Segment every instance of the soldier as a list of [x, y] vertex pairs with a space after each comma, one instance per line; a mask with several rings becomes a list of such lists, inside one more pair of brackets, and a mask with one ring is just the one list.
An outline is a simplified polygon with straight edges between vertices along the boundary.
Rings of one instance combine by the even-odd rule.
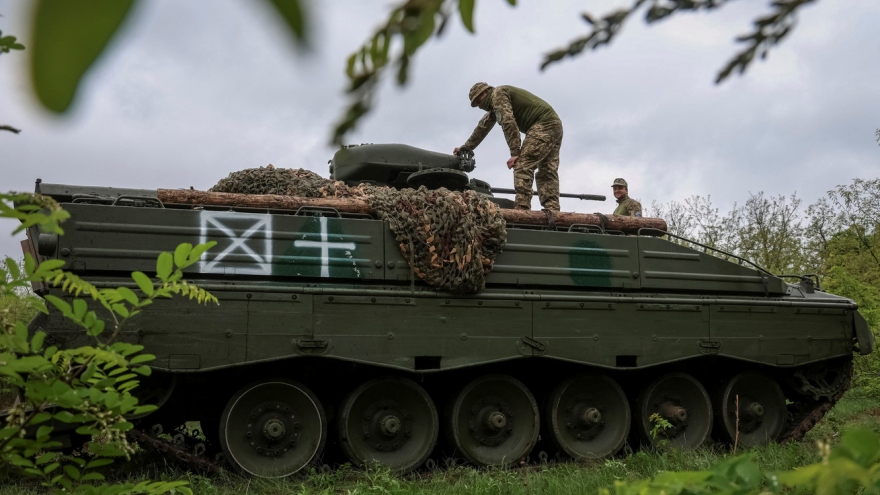
[[628, 186], [626, 181], [622, 178], [616, 178], [612, 183], [613, 194], [617, 201], [618, 205], [612, 214], [617, 215], [624, 215], [629, 216], [642, 217], [642, 207], [640, 203], [632, 198], [628, 197]]
[[[561, 121], [552, 107], [543, 100], [525, 90], [511, 86], [493, 87], [484, 82], [478, 82], [470, 89], [469, 96], [472, 107], [478, 107], [487, 112], [480, 121], [470, 137], [461, 147], [473, 149], [480, 144], [497, 121], [501, 126], [510, 151], [510, 158], [507, 162], [508, 169], [514, 169], [514, 188], [516, 192], [515, 204], [517, 209], [530, 209], [533, 181], [537, 182], [538, 195], [542, 207], [547, 210], [559, 211], [559, 181], [558, 176], [559, 154], [563, 133]], [[521, 141], [520, 132], [525, 133], [525, 139]], [[458, 155], [460, 148], [454, 148], [454, 154]]]

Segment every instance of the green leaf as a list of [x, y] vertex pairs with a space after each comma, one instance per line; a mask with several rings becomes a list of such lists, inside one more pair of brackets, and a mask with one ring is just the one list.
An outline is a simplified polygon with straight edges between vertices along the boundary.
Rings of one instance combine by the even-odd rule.
[[862, 466], [867, 467], [877, 462], [880, 455], [880, 438], [876, 433], [871, 430], [863, 428], [855, 428], [844, 433], [841, 442], [841, 447], [835, 450], [830, 457], [832, 460], [841, 457], [848, 458]]
[[203, 254], [208, 250], [216, 245], [218, 241], [209, 241], [209, 242], [197, 245], [193, 248], [189, 255], [188, 265], [196, 262], [200, 260]]
[[34, 259], [30, 254], [26, 254], [24, 263], [25, 267], [25, 273], [31, 276], [34, 272], [36, 267], [36, 263]]
[[189, 255], [192, 250], [192, 245], [189, 243], [180, 243], [176, 248], [173, 255], [175, 266], [180, 267], [186, 265]]
[[137, 296], [129, 289], [125, 287], [118, 287], [116, 290], [120, 297], [121, 297], [127, 302], [133, 305], [137, 304], [139, 300]]
[[35, 425], [46, 421], [52, 418], [52, 414], [48, 412], [43, 411], [38, 413], [34, 416], [30, 422], [31, 425]]
[[43, 345], [45, 337], [46, 337], [46, 333], [42, 331], [37, 331], [31, 341], [31, 348], [34, 353], [36, 353], [40, 351]]
[[44, 441], [48, 439], [48, 435], [54, 430], [51, 426], [41, 425], [37, 430], [36, 435], [37, 441]]
[[69, 465], [65, 465], [63, 468], [65, 472], [68, 476], [74, 480], [79, 480], [81, 476], [80, 472], [76, 467]]
[[82, 476], [79, 481], [81, 482], [90, 481], [101, 481], [105, 480], [105, 478], [102, 474], [95, 472], [91, 472], [93, 473], [88, 473]]
[[70, 305], [66, 302], [59, 298], [50, 294], [48, 294], [43, 297], [58, 309], [66, 316], [72, 314], [72, 309]]
[[9, 273], [12, 279], [18, 279], [21, 275], [21, 273], [17, 262], [10, 257], [6, 257], [5, 262]]
[[159, 256], [157, 260], [156, 270], [157, 272], [157, 277], [163, 281], [167, 280], [171, 274], [173, 269], [173, 258], [171, 254], [167, 252], [162, 252]]
[[19, 455], [13, 453], [6, 457], [4, 460], [14, 465], [22, 467], [36, 467], [30, 460], [23, 458]]
[[142, 272], [136, 271], [131, 274], [132, 278], [137, 284], [141, 291], [148, 296], [150, 296], [153, 294], [154, 288], [153, 284], [150, 278]]
[[111, 459], [99, 458], [100, 459], [95, 459], [88, 462], [85, 467], [88, 469], [91, 469], [105, 466], [113, 463], [115, 461]]
[[65, 423], [72, 423], [79, 422], [83, 420], [83, 416], [78, 414], [76, 416], [69, 411], [62, 410], [54, 414], [54, 418]]
[[102, 53], [127, 16], [135, 0], [82, 0], [75, 2], [64, 0], [41, 0], [37, 3], [33, 29], [33, 44], [31, 52], [31, 66], [34, 88], [41, 103], [48, 109], [57, 113], [63, 113], [69, 108], [75, 96], [78, 86], [84, 75]]
[[85, 315], [88, 309], [87, 303], [81, 299], [73, 299], [73, 314], [76, 321], [81, 321]]
[[463, 23], [465, 27], [469, 32], [474, 33], [475, 31], [473, 23], [473, 15], [475, 0], [459, 0], [459, 12]]
[[350, 79], [354, 79], [355, 75], [355, 66], [357, 59], [357, 53], [353, 53], [347, 58], [346, 69], [346, 74]]
[[[133, 373], [129, 373], [124, 375], [116, 377], [116, 382], [119, 383], [126, 382], [124, 381], [130, 380], [137, 377], [137, 374]], [[128, 370], [122, 369], [126, 372]]]
[[400, 62], [397, 77], [397, 81], [399, 85], [405, 85], [408, 77], [408, 71], [409, 57], [405, 55], [401, 55]]
[[306, 15], [299, 0], [268, 0], [290, 29], [297, 43], [301, 45], [307, 44]]
[[129, 317], [129, 312], [127, 308], [122, 304], [113, 304], [112, 307], [113, 311], [125, 318]]
[[54, 259], [50, 259], [42, 262], [36, 268], [34, 274], [48, 274], [63, 267], [66, 261]]
[[144, 405], [142, 406], [138, 406], [131, 410], [129, 414], [138, 415], [145, 414], [145, 413], [154, 411], [158, 409], [158, 407], [154, 405]]
[[102, 320], [95, 320], [89, 328], [87, 333], [91, 336], [95, 336], [96, 337], [100, 335], [104, 331], [105, 327], [105, 322]]
[[150, 375], [152, 370], [149, 366], [143, 365], [145, 366], [134, 367], [131, 371], [145, 376], [149, 376]]
[[154, 360], [156, 356], [151, 354], [143, 354], [132, 357], [129, 361], [129, 364], [132, 365], [150, 361]]
[[745, 459], [740, 462], [737, 462], [734, 469], [737, 474], [747, 486], [751, 486], [755, 487], [759, 486], [762, 480], [760, 470], [757, 465], [750, 459]]

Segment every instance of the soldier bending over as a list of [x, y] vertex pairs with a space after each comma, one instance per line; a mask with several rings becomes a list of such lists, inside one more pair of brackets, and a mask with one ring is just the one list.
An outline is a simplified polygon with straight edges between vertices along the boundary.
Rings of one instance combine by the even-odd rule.
[[[536, 183], [540, 203], [544, 209], [559, 211], [559, 181], [558, 176], [559, 154], [563, 133], [561, 121], [552, 107], [543, 100], [525, 90], [511, 86], [490, 87], [486, 82], [478, 82], [470, 89], [469, 96], [472, 107], [478, 107], [487, 112], [480, 121], [470, 137], [461, 147], [476, 149], [497, 121], [501, 126], [510, 151], [510, 158], [507, 162], [508, 169], [514, 169], [514, 188], [516, 192], [515, 204], [517, 209], [530, 209], [533, 179]], [[520, 132], [526, 133], [525, 139], [521, 141]], [[458, 155], [460, 148], [454, 148], [454, 154]]]

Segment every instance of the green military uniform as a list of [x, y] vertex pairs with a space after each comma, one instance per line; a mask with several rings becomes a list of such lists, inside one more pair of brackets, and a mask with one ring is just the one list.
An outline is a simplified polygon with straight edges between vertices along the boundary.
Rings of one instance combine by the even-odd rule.
[[[471, 89], [472, 106], [476, 106], [476, 98], [485, 90], [490, 91], [479, 105], [486, 113], [480, 121], [470, 137], [462, 147], [476, 149], [497, 121], [501, 126], [508, 145], [511, 157], [518, 156], [514, 169], [514, 187], [516, 191], [516, 208], [530, 210], [533, 181], [537, 182], [538, 195], [543, 209], [559, 211], [559, 181], [558, 176], [559, 154], [563, 133], [561, 121], [552, 107], [542, 99], [525, 90], [511, 86], [490, 87], [485, 83], [477, 83]], [[526, 133], [525, 139], [521, 141], [520, 132]]]
[[616, 215], [620, 215], [640, 217], [642, 216], [642, 207], [640, 203], [628, 196], [628, 184], [623, 178], [618, 178], [613, 181], [612, 188], [619, 186], [627, 189], [627, 193], [622, 197], [617, 200], [618, 205], [612, 214]]
[[640, 217], [642, 216], [642, 207], [639, 202], [627, 196], [625, 196], [617, 201], [618, 205], [612, 214], [617, 215], [622, 215]]

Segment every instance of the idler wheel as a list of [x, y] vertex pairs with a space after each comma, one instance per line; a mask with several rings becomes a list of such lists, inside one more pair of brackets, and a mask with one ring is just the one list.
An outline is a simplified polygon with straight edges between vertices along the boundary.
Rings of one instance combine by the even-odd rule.
[[[693, 376], [683, 373], [670, 373], [655, 380], [643, 391], [638, 400], [638, 416], [635, 423], [643, 440], [652, 445], [673, 447], [685, 449], [694, 449], [703, 444], [712, 429], [713, 421], [713, 413], [711, 401], [703, 386]], [[655, 413], [670, 424], [669, 428], [657, 428], [655, 436], [651, 434], [655, 427], [655, 422], [650, 419]]]
[[621, 449], [630, 430], [631, 414], [627, 397], [619, 385], [610, 377], [599, 374], [586, 374], [569, 379], [558, 386], [550, 395], [545, 412], [544, 421], [546, 429], [550, 434], [550, 441], [558, 450], [575, 459], [593, 459], [611, 456]]
[[322, 452], [326, 439], [326, 419], [322, 405], [308, 388], [296, 382], [287, 380], [271, 380], [248, 385], [237, 392], [226, 405], [220, 421], [220, 443], [227, 460], [236, 470], [259, 477], [274, 478], [289, 476], [306, 466]]
[[409, 472], [421, 466], [430, 454], [436, 444], [439, 428], [438, 414], [432, 399], [421, 386], [409, 379], [390, 377], [384, 377], [367, 382], [355, 389], [344, 399], [339, 411], [338, 430], [341, 448], [354, 465], [361, 466], [377, 463], [397, 473]]
[[526, 386], [514, 378], [506, 375], [488, 375], [472, 381], [459, 392], [452, 403], [449, 412], [449, 430], [450, 440], [459, 453], [477, 466], [502, 466], [513, 465], [528, 454], [537, 442], [539, 431], [539, 414], [535, 399]]
[[[765, 375], [754, 372], [745, 372], [737, 375], [727, 382], [722, 390], [716, 410], [718, 433], [722, 440], [737, 444], [743, 447], [761, 445], [777, 440], [783, 429], [786, 421], [787, 413], [785, 396], [777, 383]], [[737, 439], [737, 412], [739, 433]], [[737, 396], [739, 405], [737, 409]]]

